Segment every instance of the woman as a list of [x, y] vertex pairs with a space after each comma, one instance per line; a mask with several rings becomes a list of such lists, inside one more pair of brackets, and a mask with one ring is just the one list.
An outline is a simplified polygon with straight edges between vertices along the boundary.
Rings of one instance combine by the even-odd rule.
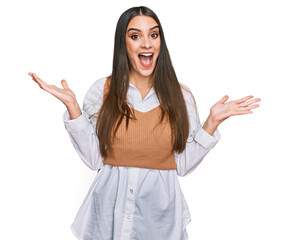
[[127, 9], [120, 17], [116, 29], [112, 75], [97, 80], [89, 89], [83, 101], [83, 110], [80, 109], [75, 96], [65, 80], [61, 81], [63, 89], [47, 84], [34, 73], [28, 73], [42, 88], [62, 101], [67, 108], [63, 117], [64, 123], [73, 144], [80, 157], [88, 167], [98, 172], [76, 216], [71, 228], [77, 238], [83, 240], [121, 239], [164, 240], [181, 240], [188, 239], [186, 227], [191, 220], [190, 213], [179, 184], [178, 176], [185, 176], [192, 172], [220, 139], [218, 125], [230, 116], [251, 113], [253, 108], [260, 107], [254, 103], [261, 100], [248, 96], [234, 101], [226, 102], [229, 96], [225, 96], [210, 108], [210, 114], [205, 122], [200, 123], [196, 105], [190, 89], [178, 81], [171, 62], [160, 21], [152, 10], [144, 6]]

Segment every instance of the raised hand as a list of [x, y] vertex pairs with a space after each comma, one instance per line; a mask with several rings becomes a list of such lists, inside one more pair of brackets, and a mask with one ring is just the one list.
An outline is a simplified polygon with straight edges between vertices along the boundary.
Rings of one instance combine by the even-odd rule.
[[[228, 95], [225, 95], [221, 100], [216, 103], [211, 107], [209, 116], [208, 117], [203, 126], [204, 130], [211, 135], [213, 135], [219, 124], [231, 116], [235, 115], [250, 114], [254, 112], [250, 111], [255, 108], [259, 107], [259, 104], [253, 104], [255, 105], [251, 105], [256, 102], [261, 101], [261, 99], [259, 98], [252, 99], [253, 97], [252, 95], [236, 100], [230, 101], [226, 103], [228, 99]], [[252, 100], [248, 101], [246, 101], [250, 99]]]
[[[259, 107], [259, 104], [257, 104], [251, 105], [254, 103], [261, 101], [261, 99], [259, 98], [252, 99], [254, 97], [252, 95], [236, 100], [230, 101], [226, 103], [229, 97], [228, 95], [225, 95], [222, 99], [212, 106], [210, 110], [210, 115], [213, 121], [219, 124], [220, 123], [231, 116], [236, 115], [250, 114], [254, 112], [250, 111], [255, 108]], [[248, 101], [250, 99], [252, 100]]]
[[65, 79], [61, 80], [61, 85], [62, 83], [63, 89], [59, 88], [54, 85], [50, 85], [46, 83], [46, 82], [42, 80], [34, 73], [29, 72], [28, 74], [32, 77], [32, 78], [40, 87], [42, 89], [48, 92], [53, 95], [64, 103], [67, 107], [73, 105], [74, 105], [77, 103], [75, 94], [73, 92], [68, 86], [68, 85]]

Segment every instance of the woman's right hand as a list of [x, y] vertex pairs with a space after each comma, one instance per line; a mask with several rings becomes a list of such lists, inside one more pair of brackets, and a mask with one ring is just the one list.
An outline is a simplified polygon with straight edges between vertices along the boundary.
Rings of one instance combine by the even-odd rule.
[[28, 74], [29, 74], [32, 78], [40, 87], [42, 89], [48, 92], [53, 95], [64, 103], [67, 108], [70, 106], [78, 104], [77, 103], [76, 97], [73, 91], [69, 88], [67, 83], [65, 79], [61, 80], [61, 85], [62, 83], [63, 89], [59, 88], [54, 85], [50, 85], [46, 83], [46, 82], [42, 80], [34, 73], [29, 72]]

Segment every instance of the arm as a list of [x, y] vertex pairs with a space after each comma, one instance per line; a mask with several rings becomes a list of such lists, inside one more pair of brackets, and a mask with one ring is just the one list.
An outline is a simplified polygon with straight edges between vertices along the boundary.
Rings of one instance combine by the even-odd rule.
[[221, 136], [215, 124], [211, 122], [211, 118], [209, 116], [206, 122], [200, 123], [199, 117], [195, 100], [190, 90], [188, 88], [185, 90], [183, 90], [183, 93], [187, 108], [189, 117], [190, 128], [189, 137], [188, 137], [185, 150], [179, 154], [175, 153], [175, 157], [177, 166], [177, 174], [180, 176], [185, 176], [191, 173], [201, 162], [208, 153], [217, 143], [220, 139]]
[[64, 112], [63, 117], [64, 124], [67, 131], [70, 139], [74, 147], [81, 159], [90, 169], [95, 170], [100, 169], [103, 165], [103, 159], [100, 153], [99, 148], [99, 140], [96, 134], [95, 129], [96, 125], [97, 117], [91, 115], [97, 112], [100, 108], [102, 104], [103, 100], [103, 89], [104, 79], [99, 79], [90, 87], [84, 98], [83, 103], [83, 110], [77, 110], [77, 107], [73, 106], [67, 107], [67, 110]]
[[[199, 122], [199, 118], [196, 105], [194, 98], [189, 89], [186, 86], [187, 90], [184, 90], [184, 96], [188, 111], [190, 124], [190, 132], [189, 137], [187, 141], [185, 150], [180, 154], [175, 154], [176, 161], [178, 169], [177, 170], [179, 176], [183, 176], [187, 175], [193, 171], [199, 164], [203, 159], [208, 152], [216, 145], [220, 138], [220, 134], [217, 128], [223, 121], [227, 119], [231, 116], [237, 115], [252, 114], [252, 109], [259, 107], [259, 104], [253, 104], [262, 100], [259, 98], [252, 99], [253, 97], [252, 95], [239, 99], [227, 102], [226, 102], [230, 96], [226, 95], [220, 100], [212, 106], [210, 110], [210, 114], [205, 122], [201, 124]], [[191, 140], [191, 142], [187, 142]]]

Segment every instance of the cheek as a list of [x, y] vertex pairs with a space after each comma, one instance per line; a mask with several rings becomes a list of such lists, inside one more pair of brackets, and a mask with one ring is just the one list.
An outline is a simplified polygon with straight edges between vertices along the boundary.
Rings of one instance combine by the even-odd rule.
[[127, 55], [130, 61], [132, 56], [131, 51], [128, 45], [126, 45], [126, 50], [127, 48], [126, 52], [127, 50]]
[[136, 52], [134, 47], [133, 44], [132, 44], [128, 42], [127, 41], [126, 47], [128, 56], [130, 57], [128, 58], [133, 58], [135, 54], [135, 52]]
[[160, 50], [161, 44], [159, 40], [157, 43], [156, 41], [155, 48], [159, 54]]
[[131, 63], [134, 67], [136, 61], [135, 57], [133, 53], [133, 51], [132, 53], [130, 49], [127, 49], [128, 61], [129, 59], [130, 65]]
[[134, 56], [130, 49], [127, 49], [127, 54], [130, 61], [131, 62], [135, 61], [134, 60]]

